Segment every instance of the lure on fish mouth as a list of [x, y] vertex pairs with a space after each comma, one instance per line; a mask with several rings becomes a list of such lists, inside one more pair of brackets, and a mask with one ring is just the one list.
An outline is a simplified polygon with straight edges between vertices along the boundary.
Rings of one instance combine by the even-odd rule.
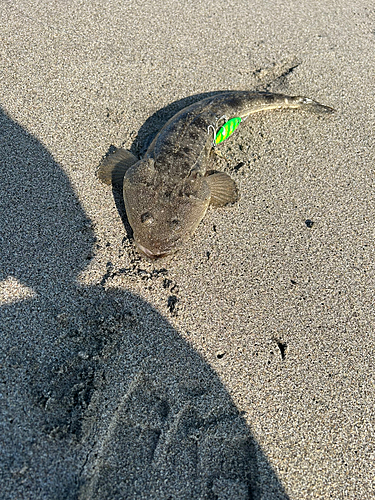
[[191, 236], [203, 218], [209, 206], [220, 207], [237, 201], [239, 197], [235, 182], [228, 174], [211, 170], [212, 162], [212, 150], [231, 135], [251, 114], [266, 110], [292, 108], [300, 108], [320, 113], [332, 113], [334, 109], [305, 97], [293, 97], [265, 92], [237, 91], [228, 91], [204, 99], [181, 110], [165, 124], [148, 148], [143, 158], [139, 159], [127, 150], [119, 149], [104, 159], [99, 168], [97, 175], [102, 182], [122, 186], [125, 206], [128, 220], [133, 230], [135, 243], [142, 254], [152, 259], [163, 257], [180, 249]]

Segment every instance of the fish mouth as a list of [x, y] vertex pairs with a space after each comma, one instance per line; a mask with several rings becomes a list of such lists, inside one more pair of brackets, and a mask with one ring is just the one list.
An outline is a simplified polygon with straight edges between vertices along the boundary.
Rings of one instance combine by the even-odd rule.
[[155, 260], [164, 257], [168, 255], [173, 252], [170, 250], [165, 250], [161, 252], [157, 252], [149, 250], [138, 242], [136, 240], [136, 245], [140, 252], [150, 259]]

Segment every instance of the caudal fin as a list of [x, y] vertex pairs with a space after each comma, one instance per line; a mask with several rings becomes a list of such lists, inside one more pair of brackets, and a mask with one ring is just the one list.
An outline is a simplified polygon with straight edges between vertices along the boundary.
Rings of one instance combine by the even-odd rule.
[[320, 104], [319, 102], [315, 101], [312, 99], [304, 97], [292, 97], [294, 98], [289, 98], [297, 105], [294, 107], [300, 107], [307, 110], [318, 113], [332, 113], [336, 111], [334, 108], [324, 105]]
[[295, 109], [300, 108], [300, 109], [312, 112], [325, 114], [334, 112], [335, 110], [331, 107], [323, 105], [312, 99], [300, 96], [288, 96], [281, 94], [276, 94], [268, 92], [249, 92], [247, 93], [239, 93], [232, 98], [240, 109], [237, 116], [241, 117], [243, 121], [249, 116], [258, 112], [270, 110]]

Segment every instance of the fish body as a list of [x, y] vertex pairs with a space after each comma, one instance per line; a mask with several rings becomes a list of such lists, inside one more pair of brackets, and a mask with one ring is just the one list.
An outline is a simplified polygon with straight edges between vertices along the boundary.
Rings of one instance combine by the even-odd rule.
[[334, 111], [330, 107], [322, 105], [311, 99], [303, 97], [293, 97], [265, 92], [237, 91], [227, 91], [197, 102], [183, 109], [170, 119], [156, 136], [148, 148], [143, 158], [139, 160], [127, 150], [119, 149], [103, 161], [98, 172], [98, 177], [104, 182], [122, 184], [124, 201], [128, 219], [133, 230], [135, 242], [139, 250], [148, 257], [154, 259], [170, 254], [181, 248], [197, 227], [204, 216], [209, 205], [221, 206], [238, 201], [238, 191], [234, 181], [225, 173], [211, 171], [212, 163], [212, 151], [215, 145], [227, 137], [252, 114], [266, 110], [289, 108], [301, 108], [321, 113], [328, 113]]

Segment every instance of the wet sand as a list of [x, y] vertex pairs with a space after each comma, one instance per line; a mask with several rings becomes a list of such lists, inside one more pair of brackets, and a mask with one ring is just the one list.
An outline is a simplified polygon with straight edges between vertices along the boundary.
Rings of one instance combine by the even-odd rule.
[[[375, 12], [371, 2], [287, 3], [234, 1], [218, 7], [216, 2], [98, 2], [16, 2], [3, 1], [0, 17], [0, 142], [1, 146], [0, 253], [0, 412], [1, 416], [0, 477], [4, 499], [111, 499], [146, 498], [291, 499], [363, 499], [375, 496], [374, 391], [374, 224]], [[235, 206], [209, 211], [184, 251], [165, 261], [147, 262], [138, 255], [123, 221], [124, 207], [119, 193], [99, 183], [94, 174], [101, 159], [113, 144], [141, 155], [154, 133], [178, 110], [209, 92], [230, 89], [264, 90], [312, 98], [337, 110], [331, 117], [296, 111], [272, 112], [256, 115], [219, 147], [226, 159], [218, 160], [218, 167], [236, 179], [242, 197]]]

